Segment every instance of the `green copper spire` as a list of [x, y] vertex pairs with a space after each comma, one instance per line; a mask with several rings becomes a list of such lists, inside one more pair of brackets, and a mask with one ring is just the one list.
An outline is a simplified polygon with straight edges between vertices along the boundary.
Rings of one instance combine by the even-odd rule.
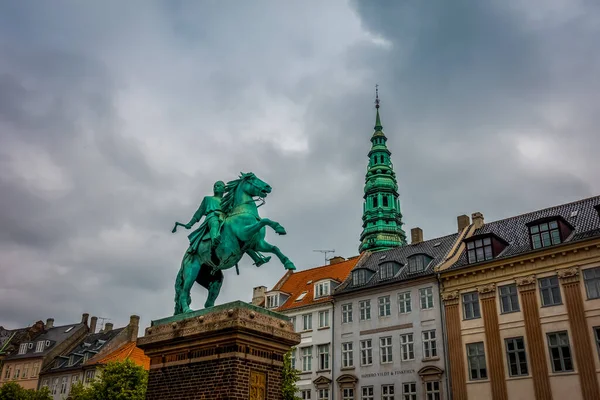
[[402, 228], [403, 224], [396, 178], [391, 159], [391, 154], [386, 145], [387, 139], [383, 131], [379, 113], [380, 103], [378, 95], [378, 88], [376, 84], [376, 122], [371, 140], [372, 144], [369, 154], [369, 162], [365, 181], [363, 215], [363, 230], [360, 237], [361, 243], [359, 247], [360, 252], [367, 250], [374, 251], [388, 249], [406, 244], [406, 234]]

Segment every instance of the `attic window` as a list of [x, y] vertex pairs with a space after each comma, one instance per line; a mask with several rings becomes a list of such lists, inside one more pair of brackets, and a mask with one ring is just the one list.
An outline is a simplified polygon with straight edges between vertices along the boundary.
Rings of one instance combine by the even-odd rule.
[[576, 217], [577, 217], [578, 213], [578, 210], [575, 210], [571, 212], [570, 215], [571, 218]]
[[43, 352], [44, 350], [44, 341], [38, 341], [36, 347], [35, 352]]
[[73, 326], [69, 327], [66, 331], [65, 329], [65, 333], [67, 333], [71, 331], [74, 327], [75, 326]]
[[493, 259], [493, 254], [492, 241], [491, 237], [485, 237], [487, 238], [477, 239], [476, 240], [467, 242], [467, 252], [469, 263], [473, 263], [480, 262]]
[[398, 263], [392, 262], [386, 262], [384, 263], [379, 265], [379, 276], [381, 280], [384, 280], [393, 278], [399, 270], [400, 266]]
[[418, 254], [412, 256], [408, 258], [409, 264], [409, 273], [415, 273], [423, 271], [425, 269], [432, 259], [432, 258], [425, 254]]
[[307, 291], [303, 292], [297, 297], [295, 301], [301, 301], [306, 296], [307, 292], [305, 292]]
[[572, 231], [573, 227], [560, 217], [556, 217], [554, 218], [534, 221], [528, 225], [530, 238], [532, 249], [537, 249], [559, 244], [563, 242], [569, 235]]
[[315, 292], [314, 299], [322, 297], [327, 296], [330, 294], [330, 283], [329, 281], [326, 281], [315, 284]]
[[436, 242], [433, 246], [433, 247], [437, 247], [441, 245], [441, 242]]
[[270, 309], [275, 308], [279, 306], [279, 294], [272, 294], [267, 296], [267, 308]]
[[71, 366], [75, 364], [75, 355], [71, 355], [69, 359], [69, 366]]
[[26, 343], [22, 343], [21, 345], [20, 343], [18, 354], [24, 354], [26, 353], [28, 348], [28, 344]]
[[359, 269], [352, 272], [352, 285], [354, 286], [358, 286], [366, 284], [371, 275], [369, 270], [364, 269]]

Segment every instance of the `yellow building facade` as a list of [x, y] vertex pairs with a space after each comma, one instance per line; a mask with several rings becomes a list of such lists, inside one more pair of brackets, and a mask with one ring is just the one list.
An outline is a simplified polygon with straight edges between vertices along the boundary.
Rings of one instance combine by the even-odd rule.
[[451, 392], [455, 400], [480, 399], [560, 399], [579, 400], [600, 399], [600, 196], [486, 224], [480, 212], [473, 214], [471, 223], [463, 228], [449, 258], [437, 270], [440, 278], [446, 328]]

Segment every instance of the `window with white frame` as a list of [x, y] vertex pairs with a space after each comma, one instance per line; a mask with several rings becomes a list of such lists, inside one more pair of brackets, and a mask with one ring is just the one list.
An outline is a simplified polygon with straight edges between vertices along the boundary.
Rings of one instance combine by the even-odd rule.
[[420, 303], [421, 309], [430, 309], [434, 307], [433, 292], [433, 288], [431, 287], [426, 287], [428, 288], [423, 288], [419, 289], [420, 299]]
[[85, 374], [85, 382], [86, 384], [91, 382], [94, 380], [95, 372], [94, 370], [87, 370]]
[[20, 343], [18, 354], [25, 354], [27, 352], [28, 344], [29, 343], [22, 343], [21, 345]]
[[371, 316], [371, 304], [370, 300], [363, 300], [359, 302], [360, 320], [370, 320]]
[[361, 355], [361, 365], [363, 366], [372, 365], [372, 342], [371, 338], [366, 340], [362, 340], [360, 343]]
[[296, 369], [296, 357], [297, 349], [295, 348], [293, 348], [291, 352], [291, 367], [292, 369]]
[[311, 390], [309, 389], [307, 390], [301, 390], [300, 392], [301, 396], [300, 396], [302, 400], [311, 400]]
[[403, 383], [402, 400], [417, 400], [416, 382], [409, 382], [407, 383]]
[[568, 335], [566, 331], [561, 332], [556, 332], [548, 333], [547, 336], [550, 355], [553, 372], [566, 372], [573, 371], [573, 365]]
[[380, 317], [389, 316], [391, 315], [391, 307], [390, 296], [383, 296], [378, 298], [379, 311], [379, 315]]
[[33, 364], [32, 375], [30, 376], [35, 377], [36, 377], [38, 372], [39, 367], [38, 363], [35, 363]]
[[402, 361], [407, 361], [414, 360], [414, 340], [413, 333], [409, 333], [400, 335], [401, 353]]
[[322, 345], [318, 345], [319, 368], [319, 370], [329, 370], [329, 361], [330, 345], [328, 344], [324, 344]]
[[303, 331], [312, 330], [312, 314], [304, 314], [302, 315], [303, 325]]
[[328, 281], [323, 281], [325, 282], [320, 282], [315, 284], [315, 298], [319, 298], [321, 297], [328, 296], [330, 293], [330, 282]]
[[487, 378], [487, 372], [485, 356], [484, 343], [482, 342], [478, 342], [474, 343], [470, 343], [466, 345], [467, 351], [467, 355], [469, 372], [469, 376], [470, 380], [479, 380]]
[[29, 363], [27, 364], [25, 364], [23, 368], [23, 372], [22, 376], [23, 378], [27, 378], [29, 369]]
[[440, 383], [439, 381], [428, 381], [430, 382], [426, 382], [425, 386], [426, 400], [441, 400]]
[[394, 386], [393, 384], [391, 385], [382, 385], [382, 400], [394, 400]]
[[362, 386], [361, 389], [361, 400], [374, 400], [374, 390], [373, 386]]
[[353, 361], [353, 342], [344, 342], [346, 343], [342, 343], [342, 358], [341, 362], [342, 368], [350, 368], [354, 366]]
[[295, 332], [296, 330], [296, 316], [291, 316], [290, 319], [290, 321]]
[[323, 311], [319, 311], [318, 315], [319, 319], [319, 328], [326, 328], [330, 326], [329, 319], [329, 310], [325, 310]]
[[21, 365], [17, 365], [15, 368], [14, 379], [18, 379], [20, 377], [20, 373]]
[[65, 394], [67, 390], [68, 377], [64, 376], [66, 377], [62, 377], [61, 383], [61, 387], [60, 392], [61, 394]]
[[423, 352], [423, 358], [427, 359], [437, 357], [436, 336], [435, 330], [430, 330], [422, 332]]
[[342, 304], [342, 323], [350, 323], [353, 321], [352, 308], [352, 303]]
[[10, 366], [7, 366], [5, 372], [4, 380], [5, 379], [10, 379], [10, 377], [12, 370]]
[[404, 292], [398, 294], [398, 301], [399, 313], [403, 314], [405, 313], [409, 313], [412, 311], [411, 298], [410, 292]]
[[354, 389], [352, 388], [343, 388], [342, 391], [342, 400], [355, 400], [354, 395]]
[[277, 308], [279, 305], [279, 294], [271, 294], [267, 296], [267, 307], [268, 309]]
[[310, 372], [312, 369], [312, 346], [307, 346], [309, 347], [305, 347], [301, 348], [302, 366], [302, 372]]
[[54, 378], [52, 382], [52, 394], [55, 395], [58, 393], [59, 379], [60, 378]]
[[44, 341], [38, 341], [36, 345], [36, 347], [35, 352], [43, 352], [44, 350]]
[[595, 299], [600, 298], [600, 267], [595, 267], [597, 268], [592, 268], [583, 270], [583, 274], [584, 282], [586, 290], [587, 298], [590, 299]]
[[392, 337], [383, 337], [381, 338], [380, 339], [380, 363], [384, 364], [385, 363], [390, 363], [393, 361], [392, 356]]
[[71, 387], [76, 384], [79, 380], [79, 376], [78, 374], [74, 374], [73, 376], [72, 374], [71, 381]]
[[317, 399], [320, 400], [328, 400], [330, 399], [329, 394], [329, 389], [317, 389], [317, 393], [318, 395]]

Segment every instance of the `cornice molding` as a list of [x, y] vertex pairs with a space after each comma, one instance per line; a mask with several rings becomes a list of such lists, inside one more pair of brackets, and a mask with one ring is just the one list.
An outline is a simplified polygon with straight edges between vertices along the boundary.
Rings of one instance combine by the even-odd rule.
[[459, 292], [457, 291], [450, 291], [448, 292], [443, 292], [441, 295], [443, 301], [444, 301], [445, 305], [454, 305], [458, 304], [459, 300]]
[[480, 286], [477, 287], [477, 290], [481, 299], [493, 298], [496, 294], [496, 287], [495, 283], [491, 283], [486, 285]]
[[559, 278], [563, 284], [575, 283], [579, 283], [579, 267], [577, 266], [573, 266], [573, 267], [562, 269], [557, 271], [557, 274]]
[[530, 276], [520, 277], [516, 278], [515, 281], [519, 292], [523, 292], [533, 290], [537, 289], [536, 288], [536, 276], [534, 275], [528, 275]]

